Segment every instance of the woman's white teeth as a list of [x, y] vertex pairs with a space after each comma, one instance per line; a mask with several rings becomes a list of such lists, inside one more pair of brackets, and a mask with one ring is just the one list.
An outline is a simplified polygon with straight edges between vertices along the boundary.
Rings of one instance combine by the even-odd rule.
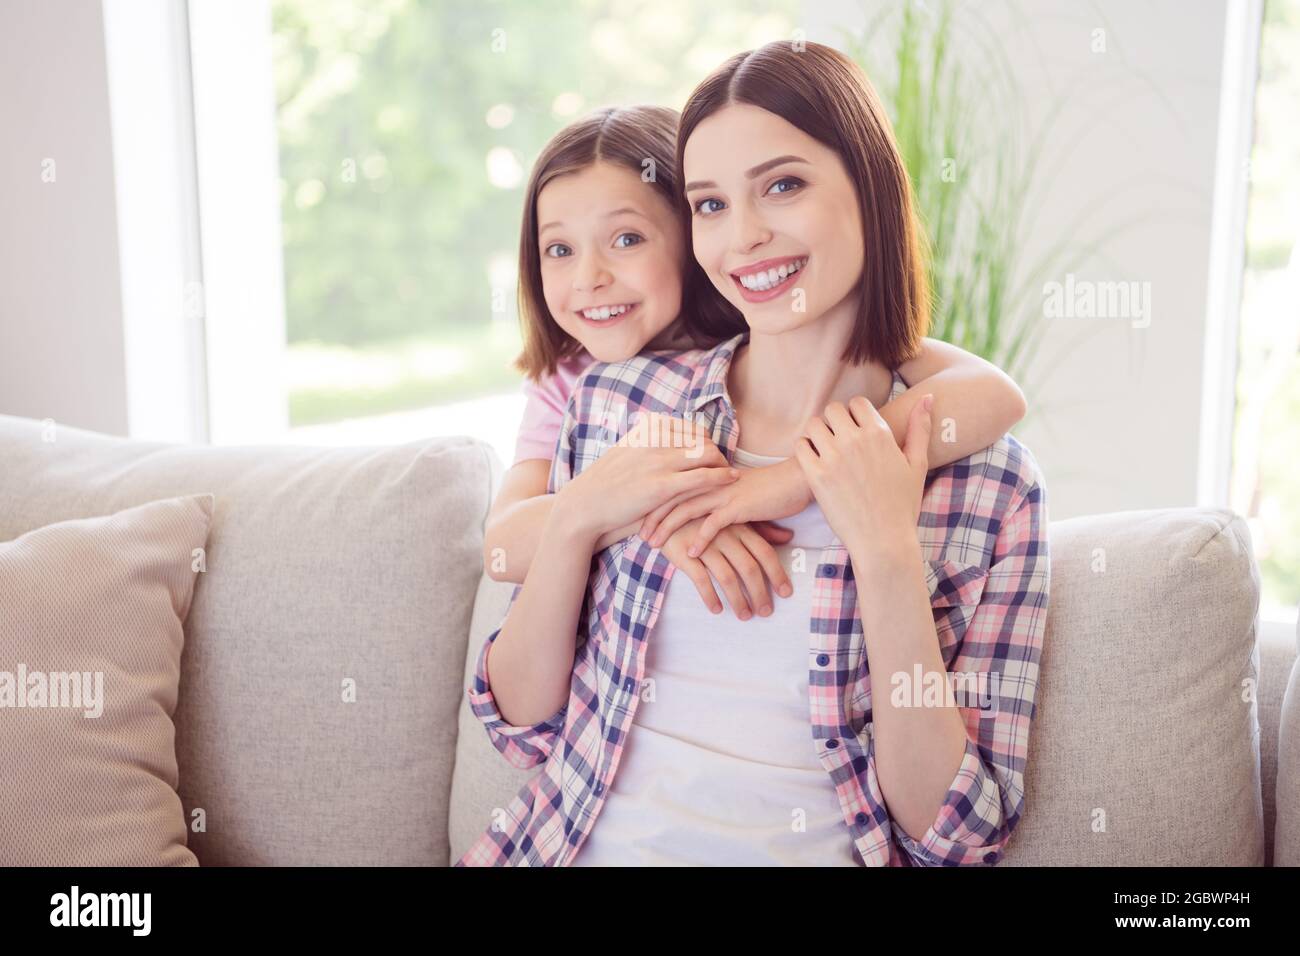
[[581, 314], [585, 317], [591, 320], [606, 320], [612, 317], [618, 316], [628, 311], [632, 306], [628, 304], [622, 305], [608, 306], [592, 309], [581, 310]]
[[780, 283], [794, 273], [800, 270], [808, 261], [805, 257], [762, 272], [749, 274], [738, 277], [744, 287], [753, 291], [762, 291]]

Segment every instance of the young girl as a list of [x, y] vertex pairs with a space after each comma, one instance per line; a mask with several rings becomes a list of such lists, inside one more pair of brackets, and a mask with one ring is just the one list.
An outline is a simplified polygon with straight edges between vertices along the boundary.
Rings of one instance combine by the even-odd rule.
[[[624, 863], [971, 865], [995, 863], [1024, 810], [1024, 775], [1047, 606], [1048, 553], [1044, 486], [1032, 455], [1009, 435], [947, 467], [928, 468], [929, 418], [922, 403], [909, 418], [901, 451], [880, 411], [907, 390], [898, 369], [917, 349], [930, 317], [910, 188], [887, 118], [859, 67], [829, 47], [778, 43], [732, 58], [695, 90], [682, 117], [677, 158], [692, 218], [691, 252], [720, 316], [742, 315], [745, 329], [713, 347], [597, 364], [581, 377], [565, 410], [549, 486], [553, 498], [530, 569], [505, 621], [479, 652], [469, 702], [496, 746], [516, 767], [542, 766], [457, 864], [579, 865]], [[675, 569], [666, 552], [635, 535], [590, 557], [601, 536], [622, 529], [682, 491], [681, 449], [629, 447], [609, 419], [630, 421], [633, 414], [657, 414], [701, 424], [726, 458], [795, 458], [816, 499], [798, 522], [818, 558], [786, 603], [793, 613], [744, 623], [708, 618], [691, 591], [671, 586]], [[944, 677], [981, 677], [979, 705], [954, 707]], [[702, 300], [686, 321], [707, 319]], [[807, 308], [791, 308], [797, 287]]]
[[[678, 113], [662, 107], [640, 106], [603, 109], [566, 127], [542, 150], [528, 183], [520, 242], [520, 296], [525, 345], [516, 365], [526, 373], [526, 405], [515, 456], [488, 519], [484, 551], [485, 569], [494, 579], [523, 582], [554, 499], [546, 490], [561, 423], [575, 382], [593, 361], [622, 362], [644, 351], [667, 351], [714, 345], [744, 326], [691, 337], [680, 318], [692, 308], [683, 295], [683, 278], [689, 259], [675, 152]], [[722, 612], [713, 582], [720, 584], [734, 612], [743, 619], [772, 613], [771, 585], [784, 595], [791, 586], [770, 545], [789, 541], [789, 531], [757, 518], [760, 511], [775, 519], [796, 515], [812, 501], [810, 489], [793, 459], [771, 467], [746, 469], [737, 480], [712, 448], [672, 498], [650, 496], [655, 513], [601, 536], [597, 551], [640, 531], [689, 577], [711, 612]], [[948, 464], [992, 443], [1024, 416], [1024, 399], [1014, 382], [994, 366], [953, 346], [926, 338], [918, 355], [897, 369], [912, 388], [880, 410], [901, 443], [909, 414], [922, 394], [933, 394], [938, 418], [960, 419], [961, 428], [937, 434], [929, 452], [932, 467]]]

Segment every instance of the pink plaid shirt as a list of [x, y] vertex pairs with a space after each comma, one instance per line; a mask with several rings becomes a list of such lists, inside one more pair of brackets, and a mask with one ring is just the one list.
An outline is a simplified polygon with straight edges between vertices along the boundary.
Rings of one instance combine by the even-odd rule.
[[[876, 772], [868, 662], [851, 563], [838, 537], [818, 557], [808, 635], [810, 740], [836, 791], [856, 860], [866, 865], [974, 865], [995, 864], [1024, 810], [1024, 773], [1048, 603], [1049, 575], [1045, 485], [1030, 451], [1008, 434], [987, 449], [927, 474], [918, 531], [938, 642], [949, 674], [969, 676], [981, 689], [957, 700], [968, 732], [965, 752], [942, 807], [920, 841], [891, 824]], [[487, 666], [494, 630], [481, 648], [468, 697], [496, 749], [516, 768], [541, 767], [455, 865], [563, 866], [572, 859], [599, 818], [641, 698], [646, 648], [675, 568], [661, 552], [634, 535], [596, 554], [580, 620], [569, 700], [557, 714], [532, 726], [505, 723], [494, 702]], [[622, 363], [596, 363], [579, 379], [566, 413], [550, 477], [550, 491], [558, 491], [622, 437], [636, 412], [656, 412], [706, 423], [716, 445], [730, 461], [737, 443], [736, 414], [724, 387], [731, 358], [749, 334], [744, 332], [712, 349], [644, 354]], [[891, 399], [908, 388], [895, 371]]]

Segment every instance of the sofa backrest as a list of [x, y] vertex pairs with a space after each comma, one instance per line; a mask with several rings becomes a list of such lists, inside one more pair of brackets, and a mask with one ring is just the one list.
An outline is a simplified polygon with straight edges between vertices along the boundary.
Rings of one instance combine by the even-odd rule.
[[496, 461], [486, 443], [459, 437], [376, 448], [220, 447], [136, 442], [0, 415], [0, 541], [58, 520], [109, 513], [150, 500], [194, 493], [215, 494], [213, 526], [188, 619], [175, 724], [181, 800], [190, 823], [201, 808], [206, 830], [189, 834], [189, 844], [203, 865], [448, 864], [447, 816], [467, 633], [482, 565], [481, 542]]

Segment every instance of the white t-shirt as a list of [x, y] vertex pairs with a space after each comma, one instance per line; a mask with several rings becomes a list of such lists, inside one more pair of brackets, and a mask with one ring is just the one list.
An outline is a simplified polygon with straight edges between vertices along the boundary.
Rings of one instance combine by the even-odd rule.
[[[716, 589], [726, 609], [718, 616], [709, 612], [689, 578], [679, 572], [673, 575], [646, 650], [646, 682], [613, 782], [592, 830], [569, 865], [580, 866], [668, 865], [803, 866], [856, 865], [851, 838], [829, 775], [818, 759], [812, 734], [808, 685], [811, 600], [818, 557], [834, 536], [815, 500], [802, 513], [778, 522], [795, 533], [788, 544], [775, 547], [794, 589], [787, 599], [772, 591], [773, 614], [739, 621], [720, 587]], [[756, 468], [783, 460], [736, 450], [733, 465]], [[791, 569], [798, 556], [804, 570]]]

